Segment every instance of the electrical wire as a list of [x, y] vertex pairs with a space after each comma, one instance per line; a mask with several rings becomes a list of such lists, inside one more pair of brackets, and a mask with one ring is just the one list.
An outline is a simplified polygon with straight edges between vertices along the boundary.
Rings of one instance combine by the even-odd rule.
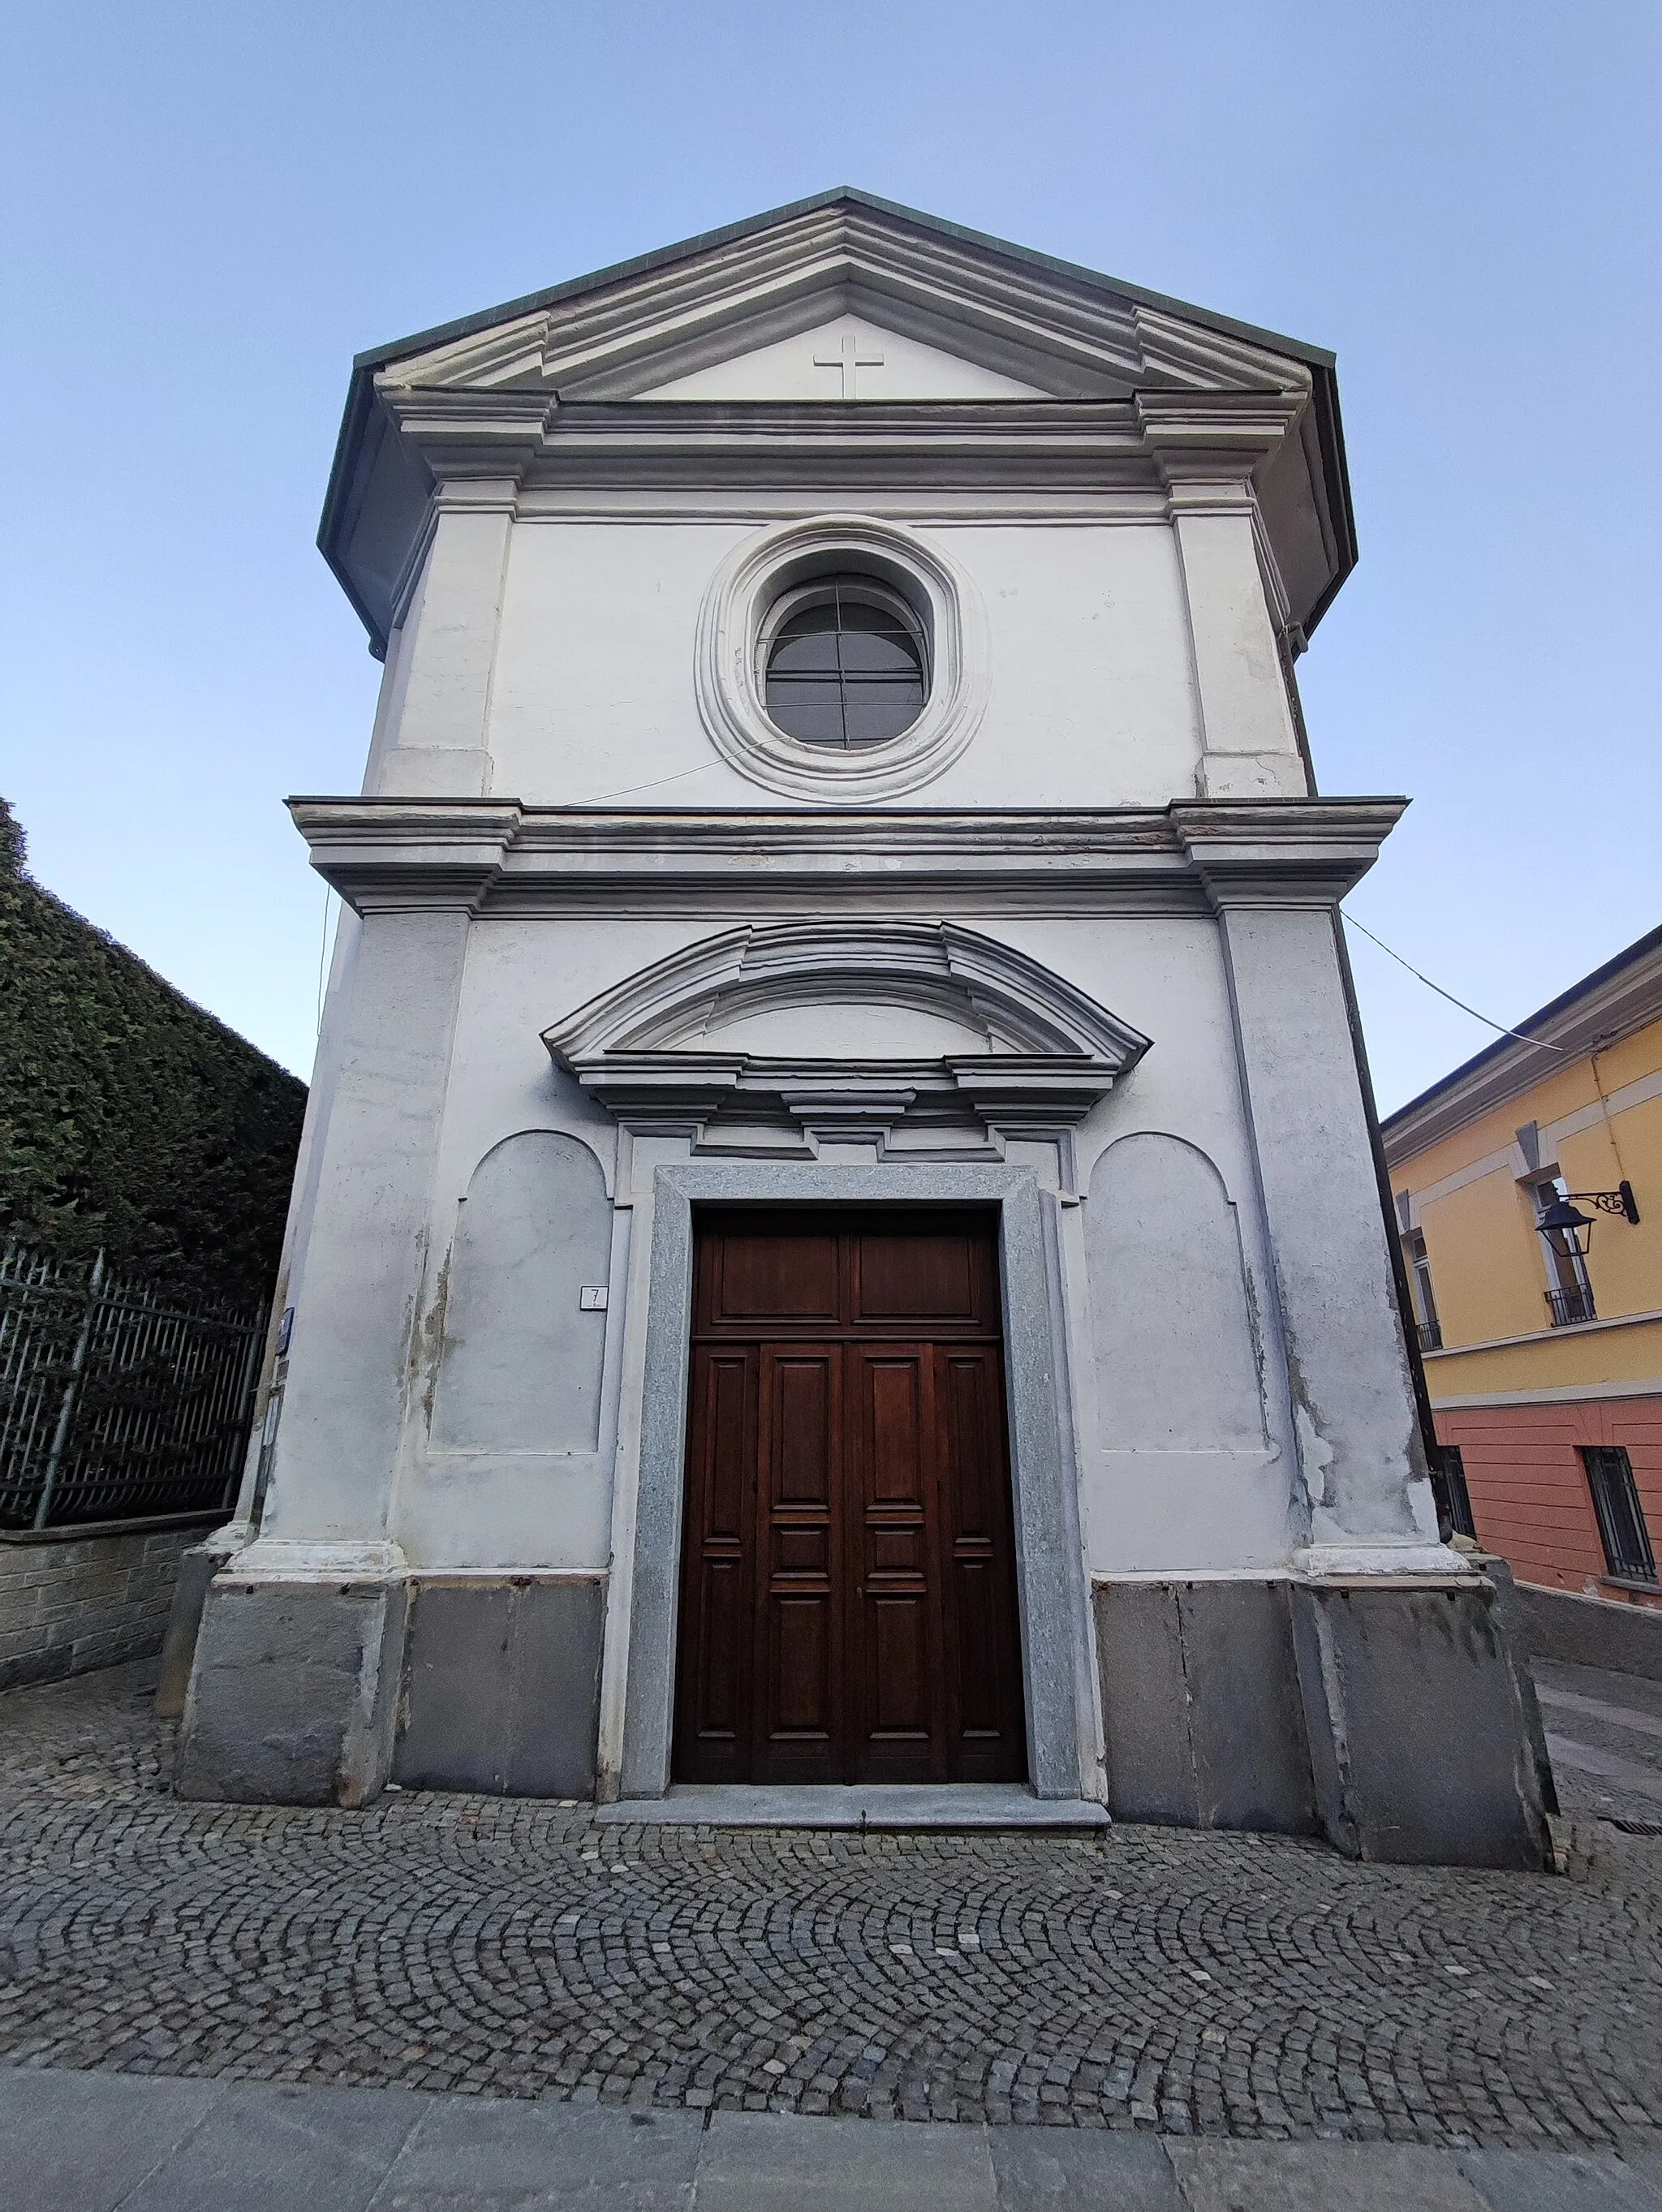
[[573, 803], [579, 806], [596, 805], [620, 797], [656, 788], [704, 772], [720, 763], [709, 760], [694, 768], [674, 775], [619, 790], [592, 796]]
[[1343, 919], [1437, 994], [1480, 1022], [1504, 1036], [1565, 1057], [1576, 1056], [1566, 1049], [1499, 1024], [1467, 1005], [1421, 972], [1345, 909], [1340, 908]]

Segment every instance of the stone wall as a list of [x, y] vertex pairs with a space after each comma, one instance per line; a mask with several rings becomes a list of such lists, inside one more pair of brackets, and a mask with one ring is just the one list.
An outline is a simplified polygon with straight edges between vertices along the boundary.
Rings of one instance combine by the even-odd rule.
[[0, 1531], [0, 1689], [57, 1679], [156, 1653], [161, 1647], [180, 1556], [220, 1515], [166, 1521], [33, 1532]]
[[1621, 1601], [1582, 1595], [1520, 1582], [1517, 1589], [1531, 1656], [1616, 1671], [1662, 1681], [1662, 1609], [1626, 1604]]

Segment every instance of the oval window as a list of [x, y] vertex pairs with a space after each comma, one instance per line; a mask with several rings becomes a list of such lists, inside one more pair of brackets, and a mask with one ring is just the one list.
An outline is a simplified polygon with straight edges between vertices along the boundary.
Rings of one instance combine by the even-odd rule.
[[927, 690], [925, 639], [918, 618], [900, 594], [873, 577], [846, 574], [818, 578], [785, 595], [771, 611], [764, 640], [765, 700], [769, 718], [786, 734], [808, 744], [851, 750], [883, 744], [904, 733], [922, 713]]

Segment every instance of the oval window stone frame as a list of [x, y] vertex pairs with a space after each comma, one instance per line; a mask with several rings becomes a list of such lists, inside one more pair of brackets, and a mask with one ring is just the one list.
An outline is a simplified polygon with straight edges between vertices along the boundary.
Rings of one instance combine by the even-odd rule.
[[[699, 610], [696, 657], [697, 694], [701, 719], [717, 751], [744, 776], [783, 795], [850, 805], [902, 795], [934, 780], [959, 757], [974, 736], [986, 708], [989, 688], [987, 623], [981, 596], [959, 564], [917, 533], [896, 524], [860, 514], [831, 514], [764, 530], [733, 550], [714, 574]], [[868, 573], [901, 594], [916, 615], [928, 641], [929, 685], [922, 713], [904, 733], [881, 744], [847, 751], [792, 738], [769, 718], [760, 687], [758, 649], [767, 614], [781, 594], [831, 570]]]

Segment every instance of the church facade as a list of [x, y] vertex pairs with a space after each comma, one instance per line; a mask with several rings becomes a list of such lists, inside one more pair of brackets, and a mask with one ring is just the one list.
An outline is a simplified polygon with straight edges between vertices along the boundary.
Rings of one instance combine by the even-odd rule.
[[1316, 795], [1292, 665], [1355, 557], [1330, 356], [850, 191], [837, 191], [380, 350], [356, 363], [320, 541], [387, 666], [362, 794], [291, 802], [314, 864], [344, 901], [291, 1218], [259, 1447], [204, 1610], [181, 1741], [180, 1788], [204, 1797], [356, 1802], [400, 1783], [637, 1802], [716, 1786], [1005, 1787], [1126, 1817], [1318, 1832], [1361, 1855], [1540, 1864], [1542, 1822], [1527, 1686], [1484, 1577], [1439, 1543], [1336, 914], [1404, 802]]

